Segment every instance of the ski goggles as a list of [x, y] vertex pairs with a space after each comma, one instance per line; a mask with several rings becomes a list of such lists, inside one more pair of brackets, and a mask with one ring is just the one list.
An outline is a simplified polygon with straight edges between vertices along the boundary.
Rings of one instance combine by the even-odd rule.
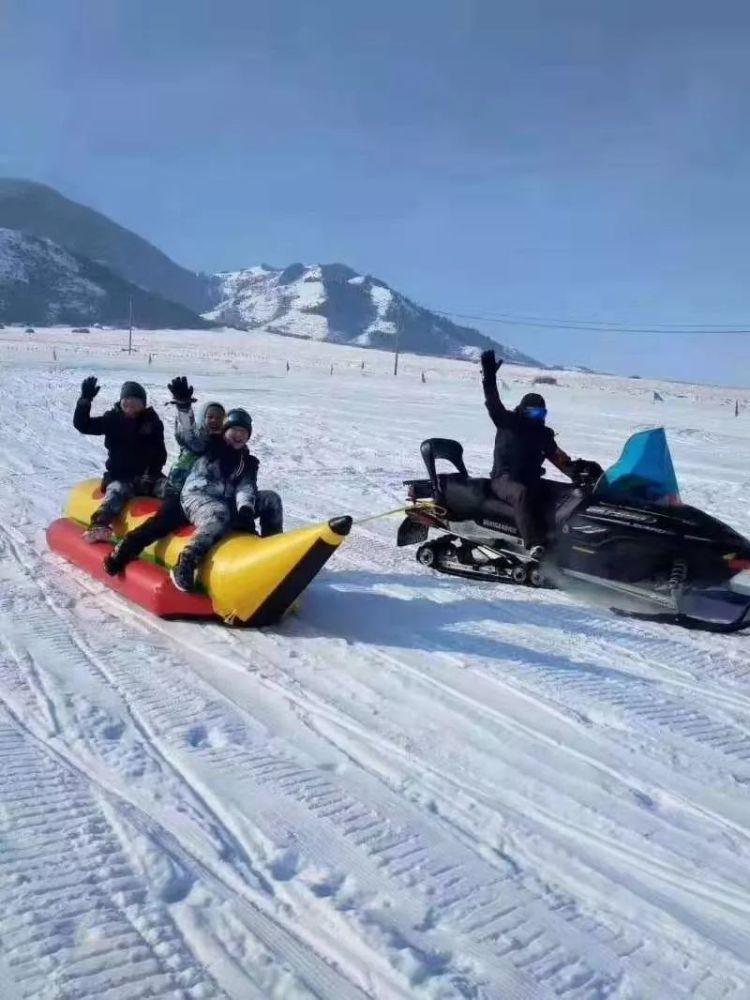
[[528, 406], [523, 409], [523, 415], [532, 420], [540, 421], [545, 419], [547, 414], [547, 409], [544, 407], [532, 406]]

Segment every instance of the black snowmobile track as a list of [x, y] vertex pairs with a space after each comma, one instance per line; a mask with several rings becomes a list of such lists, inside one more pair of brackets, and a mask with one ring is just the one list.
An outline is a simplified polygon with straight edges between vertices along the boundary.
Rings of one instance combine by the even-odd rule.
[[533, 590], [540, 590], [548, 588], [549, 584], [545, 581], [538, 585], [534, 584], [528, 579], [521, 583], [514, 581], [509, 574], [505, 576], [497, 575], [481, 574], [475, 573], [469, 570], [462, 570], [447, 568], [440, 566], [433, 566], [432, 569], [446, 575], [464, 578], [475, 582], [480, 581], [495, 584], [502, 584], [519, 587], [527, 587]]
[[480, 573], [467, 569], [453, 568], [443, 564], [436, 564], [429, 568], [446, 575], [458, 577], [474, 581], [482, 581], [490, 583], [506, 583], [513, 584], [514, 582], [509, 573], [506, 577], [499, 574]]
[[[518, 561], [508, 566], [507, 570], [496, 567], [490, 572], [483, 572], [480, 568], [475, 569], [467, 568], [458, 558], [444, 562], [440, 560], [440, 551], [454, 548], [448, 538], [426, 543], [418, 550], [417, 561], [424, 565], [419, 558], [419, 551], [426, 547], [431, 548], [435, 555], [435, 562], [430, 566], [425, 567], [440, 573], [473, 581], [482, 581], [490, 583], [503, 583], [518, 586], [528, 586], [534, 589], [540, 589], [546, 583], [536, 584], [532, 583], [530, 576], [533, 570], [541, 571], [541, 567], [538, 563]], [[526, 572], [526, 579], [522, 581], [515, 581], [512, 576], [513, 570], [522, 565]], [[484, 563], [485, 566], [492, 567], [493, 563]], [[515, 558], [510, 554], [509, 559]]]

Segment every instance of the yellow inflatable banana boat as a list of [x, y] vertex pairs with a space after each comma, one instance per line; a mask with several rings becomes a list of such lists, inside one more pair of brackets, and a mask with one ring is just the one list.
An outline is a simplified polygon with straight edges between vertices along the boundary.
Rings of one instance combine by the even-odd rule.
[[[161, 617], [218, 617], [227, 623], [263, 626], [278, 621], [312, 580], [349, 533], [353, 520], [347, 516], [266, 538], [246, 533], [231, 533], [210, 551], [200, 570], [201, 593], [185, 594], [175, 589], [168, 575], [193, 532], [192, 525], [182, 528], [146, 549], [142, 557], [130, 564], [120, 576], [110, 577], [103, 571], [102, 560], [110, 547], [103, 544], [88, 544], [82, 537], [102, 499], [99, 480], [89, 480], [74, 487], [69, 496], [63, 517], [52, 523], [47, 530], [48, 543], [53, 550], [119, 592]], [[149, 498], [135, 498], [112, 526], [118, 538], [138, 526], [159, 510], [160, 501]]]

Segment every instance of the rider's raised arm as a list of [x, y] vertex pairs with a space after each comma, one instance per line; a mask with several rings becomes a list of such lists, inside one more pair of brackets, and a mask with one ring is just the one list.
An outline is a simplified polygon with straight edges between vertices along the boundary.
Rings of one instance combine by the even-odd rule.
[[496, 361], [494, 351], [490, 350], [482, 353], [481, 357], [482, 375], [482, 382], [485, 405], [492, 421], [498, 427], [507, 426], [510, 421], [510, 414], [503, 404], [500, 398], [497, 385], [497, 372], [503, 360]]

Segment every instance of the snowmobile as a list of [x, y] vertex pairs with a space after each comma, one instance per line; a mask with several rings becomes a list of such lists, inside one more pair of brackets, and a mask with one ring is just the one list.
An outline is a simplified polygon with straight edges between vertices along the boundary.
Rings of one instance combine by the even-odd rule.
[[[421, 451], [429, 478], [406, 480], [408, 506], [396, 540], [399, 546], [418, 545], [416, 559], [422, 565], [450, 575], [537, 587], [552, 585], [607, 606], [620, 614], [705, 630], [729, 632], [750, 627], [750, 541], [730, 527], [697, 508], [682, 504], [664, 430], [658, 429], [636, 433], [627, 442], [617, 463], [605, 472], [593, 462], [575, 462], [573, 482], [543, 481], [542, 493], [547, 542], [541, 563], [531, 558], [520, 539], [510, 507], [492, 495], [488, 479], [469, 476], [460, 442], [436, 437], [422, 442]], [[455, 471], [438, 474], [437, 462], [446, 460]]]

